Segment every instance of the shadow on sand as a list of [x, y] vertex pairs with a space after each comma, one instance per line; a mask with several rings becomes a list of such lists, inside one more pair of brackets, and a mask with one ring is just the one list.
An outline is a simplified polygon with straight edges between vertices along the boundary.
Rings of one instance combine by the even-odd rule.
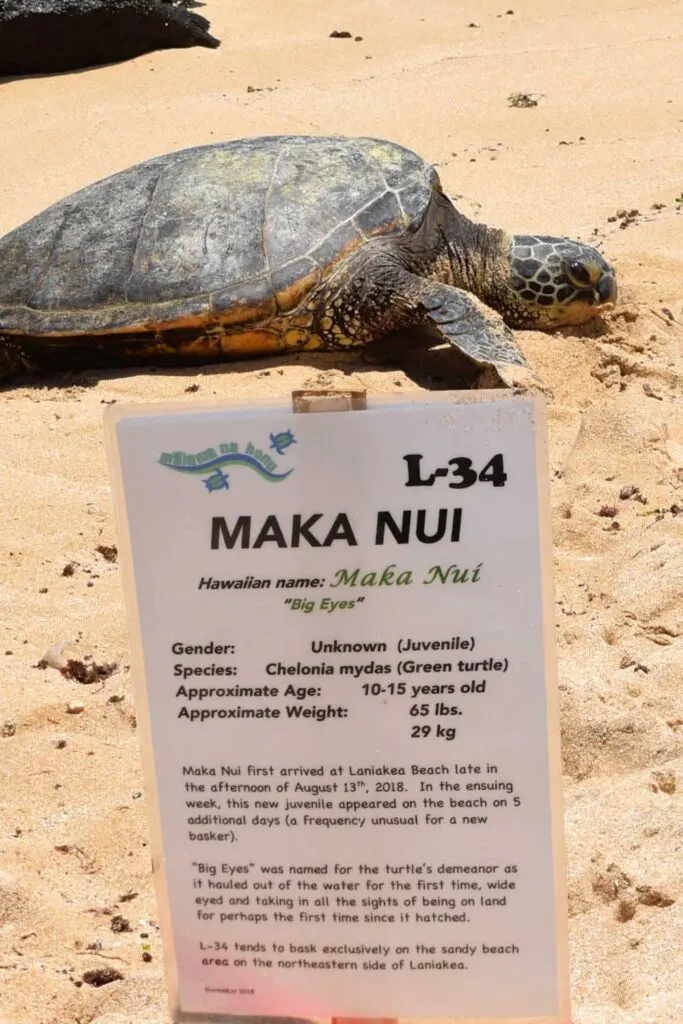
[[363, 347], [345, 352], [296, 352], [288, 355], [205, 363], [201, 359], [180, 365], [176, 362], [147, 362], [142, 358], [134, 363], [127, 361], [125, 365], [92, 366], [16, 376], [0, 385], [0, 393], [29, 388], [37, 392], [63, 389], [71, 387], [93, 387], [104, 381], [126, 378], [142, 374], [149, 376], [161, 375], [188, 378], [188, 391], [199, 374], [205, 380], [227, 374], [234, 376], [262, 372], [274, 373], [286, 367], [305, 366], [313, 373], [337, 371], [346, 376], [372, 371], [389, 374], [401, 372], [419, 387], [432, 391], [471, 389], [478, 376], [478, 369], [456, 349], [422, 331], [401, 331]]

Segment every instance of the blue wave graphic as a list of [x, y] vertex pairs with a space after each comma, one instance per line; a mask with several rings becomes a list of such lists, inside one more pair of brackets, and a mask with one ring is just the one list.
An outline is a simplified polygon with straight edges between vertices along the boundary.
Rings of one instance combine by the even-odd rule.
[[287, 478], [293, 472], [293, 468], [281, 474], [271, 472], [252, 456], [242, 453], [229, 453], [217, 457], [201, 465], [191, 466], [179, 466], [166, 463], [159, 463], [167, 468], [183, 473], [194, 475], [202, 475], [227, 465], [240, 465], [253, 469], [264, 479], [270, 482], [279, 482]]

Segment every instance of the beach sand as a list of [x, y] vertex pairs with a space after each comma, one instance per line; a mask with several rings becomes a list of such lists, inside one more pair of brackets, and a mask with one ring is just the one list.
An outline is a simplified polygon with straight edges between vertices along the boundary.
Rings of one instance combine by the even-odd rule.
[[[574, 1024], [679, 1024], [683, 1018], [682, 636], [683, 632], [683, 202], [675, 203], [683, 191], [683, 3], [535, 2], [451, 4], [394, 5], [382, 0], [284, 3], [213, 0], [206, 9], [221, 49], [169, 51], [98, 69], [0, 84], [0, 233], [10, 230], [63, 195], [145, 158], [182, 147], [249, 135], [292, 133], [380, 135], [410, 146], [437, 164], [445, 188], [466, 214], [514, 232], [562, 233], [599, 243], [619, 274], [621, 301], [601, 326], [554, 335], [521, 331], [518, 341], [548, 387], [556, 610], [562, 716]], [[115, 540], [102, 430], [102, 411], [113, 401], [286, 398], [294, 387], [357, 384], [372, 393], [449, 386], [447, 366], [405, 370], [303, 354], [292, 358], [175, 372], [87, 374], [0, 391], [0, 687], [0, 1024], [166, 1024], [168, 1018], [118, 565], [108, 548]], [[106, 681], [85, 685], [37, 664], [51, 645], [65, 639], [98, 662], [120, 664]], [[81, 982], [85, 970], [118, 968], [124, 979], [98, 988]], [[507, 98], [522, 91], [534, 96], [537, 106], [513, 108]], [[142, 933], [149, 935], [152, 961], [142, 960]], [[128, 919], [131, 931], [116, 931], [116, 916]], [[335, 28], [363, 40], [329, 38]], [[72, 701], [85, 705], [80, 715], [66, 712]]]

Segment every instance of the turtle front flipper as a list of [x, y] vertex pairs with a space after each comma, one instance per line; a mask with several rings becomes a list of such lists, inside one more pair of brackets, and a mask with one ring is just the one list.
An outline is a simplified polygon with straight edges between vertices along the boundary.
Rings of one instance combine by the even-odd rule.
[[[499, 315], [469, 292], [414, 273], [406, 267], [400, 256], [388, 246], [378, 245], [370, 252], [360, 253], [345, 275], [338, 278], [323, 300], [322, 307], [337, 334], [354, 340], [345, 343], [371, 342], [405, 329], [420, 328], [448, 343], [463, 356], [469, 388], [497, 388], [520, 387], [544, 391], [544, 384], [533, 374], [516, 344], [513, 334]], [[329, 347], [339, 347], [331, 333], [325, 340]]]
[[515, 341], [514, 336], [499, 315], [491, 310], [473, 295], [458, 288], [418, 278], [415, 306], [416, 321], [430, 328], [467, 358], [479, 369], [473, 385], [477, 388], [521, 387], [543, 390], [543, 384], [530, 369]]

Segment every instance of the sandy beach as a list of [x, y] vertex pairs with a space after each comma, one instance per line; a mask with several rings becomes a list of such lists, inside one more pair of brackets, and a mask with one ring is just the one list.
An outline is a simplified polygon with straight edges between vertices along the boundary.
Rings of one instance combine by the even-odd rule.
[[[410, 146], [437, 165], [445, 189], [467, 216], [510, 231], [564, 234], [598, 245], [618, 272], [621, 301], [602, 322], [557, 333], [517, 332], [524, 353], [548, 387], [555, 583], [565, 789], [574, 1024], [679, 1024], [683, 1018], [682, 753], [683, 503], [683, 3], [576, 0], [567, 4], [520, 2], [390, 4], [385, 0], [290, 4], [213, 0], [203, 11], [222, 47], [160, 52], [114, 66], [0, 83], [0, 235], [64, 195], [144, 159], [183, 147], [245, 136], [287, 133], [377, 135]], [[84, 373], [0, 390], [0, 664], [0, 1024], [168, 1024], [143, 785], [102, 425], [103, 411], [113, 402], [240, 400], [289, 395], [293, 388], [355, 384], [375, 393], [449, 387], [447, 368], [437, 363], [401, 368], [367, 364], [361, 357], [300, 356], [178, 371]], [[60, 640], [114, 671], [91, 683], [66, 678], [40, 660]], [[100, 988], [83, 982], [84, 972], [105, 967], [118, 969], [123, 978]], [[526, 92], [536, 105], [516, 108], [508, 98]], [[329, 38], [333, 30], [349, 30], [352, 38]]]

